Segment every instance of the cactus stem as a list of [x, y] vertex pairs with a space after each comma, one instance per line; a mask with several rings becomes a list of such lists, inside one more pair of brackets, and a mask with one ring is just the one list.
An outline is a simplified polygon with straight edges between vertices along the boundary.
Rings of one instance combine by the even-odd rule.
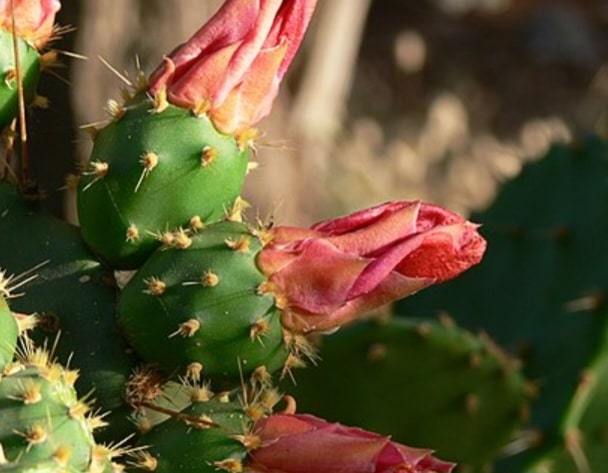
[[130, 224], [126, 232], [125, 238], [125, 242], [126, 241], [130, 243], [135, 243], [140, 237], [139, 231], [135, 224]]
[[200, 329], [201, 325], [197, 319], [193, 318], [179, 325], [176, 331], [169, 335], [169, 338], [171, 338], [178, 335], [187, 338], [194, 336]]
[[214, 162], [218, 155], [218, 150], [209, 146], [205, 146], [202, 151], [201, 156], [201, 165], [204, 169], [208, 167]]
[[225, 460], [213, 462], [213, 467], [232, 473], [239, 473], [243, 472], [243, 465], [241, 460], [235, 459], [229, 459], [231, 458]]
[[155, 296], [160, 296], [165, 292], [166, 288], [166, 284], [160, 278], [152, 277], [143, 281], [148, 286], [143, 292], [150, 295]]
[[149, 174], [158, 164], [159, 158], [157, 154], [153, 152], [148, 152], [141, 156], [139, 162], [143, 168], [142, 172], [135, 187], [134, 192], [136, 193], [139, 189], [144, 180]]

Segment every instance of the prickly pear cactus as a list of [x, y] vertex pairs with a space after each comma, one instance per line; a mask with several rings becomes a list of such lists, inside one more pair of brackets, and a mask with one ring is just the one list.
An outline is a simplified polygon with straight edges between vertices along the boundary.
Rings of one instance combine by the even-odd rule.
[[396, 319], [386, 322], [363, 323], [322, 338], [319, 365], [299, 374], [296, 386], [290, 388], [301, 408], [344, 423], [360, 425], [371, 430], [393, 435], [395, 440], [414, 445], [433, 445], [442, 456], [453, 459], [463, 466], [478, 468], [490, 462], [513, 437], [516, 431], [527, 422], [529, 403], [526, 383], [515, 360], [509, 357], [485, 336], [476, 336], [456, 327], [450, 320], [442, 322]]
[[0, 373], [4, 368], [13, 359], [19, 333], [17, 322], [13, 316], [4, 297], [0, 293]]
[[160, 248], [150, 257], [122, 291], [117, 310], [119, 323], [125, 336], [140, 356], [148, 362], [157, 364], [168, 373], [191, 374], [202, 371], [206, 377], [238, 380], [240, 375], [249, 373], [261, 366], [272, 372], [282, 368], [290, 358], [290, 337], [284, 333], [273, 297], [260, 293], [259, 288], [266, 278], [256, 267], [255, 259], [263, 244], [244, 223], [225, 221], [208, 226], [197, 233], [178, 232], [171, 237], [173, 246]]
[[80, 180], [78, 194], [78, 212], [82, 235], [92, 249], [114, 268], [133, 269], [141, 265], [154, 249], [160, 245], [163, 233], [194, 225], [198, 227], [222, 218], [230, 210], [241, 191], [248, 165], [248, 150], [232, 136], [219, 133], [207, 116], [196, 117], [190, 111], [169, 105], [162, 110], [142, 92], [116, 110], [112, 122], [94, 134], [94, 145], [89, 161]]
[[35, 347], [27, 340], [18, 350], [17, 358], [4, 368], [0, 376], [0, 409], [2, 421], [0, 425], [0, 467], [9, 471], [58, 471], [63, 468], [90, 473], [112, 468], [112, 453], [95, 443], [92, 432], [102, 422], [100, 418], [89, 415], [90, 407], [85, 400], [79, 398], [74, 388], [77, 372], [66, 369], [51, 359], [52, 355], [45, 349]]
[[[608, 189], [605, 184], [608, 174], [608, 144], [597, 138], [588, 138], [570, 146], [554, 146], [544, 158], [525, 167], [519, 177], [507, 183], [494, 204], [486, 212], [472, 217], [483, 224], [482, 230], [488, 240], [488, 251], [483, 263], [459, 279], [401, 302], [398, 313], [425, 317], [445, 311], [460, 325], [474, 331], [484, 330], [503, 348], [520, 359], [526, 376], [537, 381], [538, 397], [532, 405], [530, 424], [516, 444], [518, 453], [500, 462], [496, 471], [523, 471], [553, 448], [563, 452], [572, 439], [568, 425], [586, 381], [596, 362], [607, 355], [608, 315], [604, 302], [604, 294], [608, 293], [607, 252], [602, 251], [608, 224]], [[595, 412], [597, 416], [605, 417], [603, 412]]]

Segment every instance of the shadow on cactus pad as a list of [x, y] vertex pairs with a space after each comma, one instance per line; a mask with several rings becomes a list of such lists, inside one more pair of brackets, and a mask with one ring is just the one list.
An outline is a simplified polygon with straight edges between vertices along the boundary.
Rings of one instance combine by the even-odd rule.
[[[400, 302], [398, 312], [415, 316], [429, 316], [445, 311], [460, 325], [474, 331], [485, 331], [503, 348], [521, 360], [525, 375], [536, 383], [538, 391], [531, 413], [529, 443], [522, 437], [519, 451], [496, 463], [496, 472], [537, 471], [538, 462], [549, 451], [565, 454], [571, 457], [582, 448], [573, 433], [583, 428], [580, 424], [597, 383], [589, 383], [590, 374], [596, 373], [598, 360], [607, 355], [608, 308], [605, 303], [608, 292], [608, 253], [605, 249], [608, 231], [608, 145], [597, 138], [589, 138], [570, 146], [556, 145], [540, 160], [526, 166], [520, 176], [505, 185], [492, 207], [470, 219], [483, 224], [481, 231], [488, 240], [488, 251], [482, 264], [456, 280]], [[597, 423], [608, 426], [608, 411], [604, 410], [594, 413]], [[591, 463], [591, 471], [602, 471], [606, 465]]]
[[524, 422], [527, 416], [526, 384], [513, 360], [508, 358], [486, 337], [478, 337], [449, 323], [403, 319], [394, 319], [387, 323], [364, 322], [322, 339], [320, 355], [323, 359], [317, 367], [298, 373], [297, 386], [283, 386], [289, 393], [295, 395], [300, 410], [314, 413], [345, 424], [353, 424], [391, 435], [394, 440], [422, 448], [432, 448], [443, 458], [477, 467], [486, 463], [510, 440], [516, 428]]

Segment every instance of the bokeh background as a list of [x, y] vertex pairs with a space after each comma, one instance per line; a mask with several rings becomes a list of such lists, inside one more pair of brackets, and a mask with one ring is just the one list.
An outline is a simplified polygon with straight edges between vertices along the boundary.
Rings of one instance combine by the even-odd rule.
[[[465, 214], [490, 204], [501, 182], [516, 175], [524, 162], [538, 156], [554, 141], [568, 141], [594, 130], [601, 131], [608, 93], [608, 1], [597, 0], [321, 0], [310, 31], [270, 116], [259, 125], [264, 135], [258, 144], [259, 169], [250, 176], [245, 195], [261, 218], [273, 214], [277, 222], [303, 225], [392, 199], [420, 199], [438, 203]], [[48, 159], [34, 159], [34, 175], [45, 184], [53, 211], [73, 215], [72, 197], [58, 192], [65, 176], [85, 160], [91, 144], [79, 126], [103, 120], [106, 99], [118, 96], [122, 82], [100, 58], [122, 74], [134, 79], [138, 62], [148, 74], [166, 53], [188, 38], [219, 6], [220, 0], [66, 0], [57, 21], [76, 28], [55, 44], [64, 51], [63, 66], [43, 80], [42, 92], [52, 100], [49, 109], [35, 111], [30, 118], [30, 152]]]

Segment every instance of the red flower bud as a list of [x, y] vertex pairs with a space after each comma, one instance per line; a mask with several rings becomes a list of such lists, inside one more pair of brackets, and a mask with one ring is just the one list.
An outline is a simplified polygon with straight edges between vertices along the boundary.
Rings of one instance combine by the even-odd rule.
[[272, 103], [278, 92], [279, 85], [301, 42], [316, 4], [317, 0], [227, 0], [217, 13], [185, 43], [172, 52], [152, 74], [149, 83], [149, 90], [153, 95], [166, 90], [168, 101], [181, 107], [193, 109], [197, 113], [207, 112], [221, 131], [228, 133], [239, 132], [252, 126], [269, 113]]
[[[37, 49], [41, 49], [51, 38], [56, 14], [60, 9], [61, 5], [59, 0], [12, 0], [0, 0], [0, 22], [1, 28], [8, 31], [12, 31], [13, 14], [15, 21], [15, 31], [18, 36], [33, 44]], [[12, 4], [14, 4], [14, 14], [12, 11]]]
[[357, 428], [348, 427], [335, 423], [330, 423], [310, 415], [284, 414], [274, 414], [256, 423], [255, 433], [260, 437], [261, 446], [250, 453], [250, 462], [245, 471], [252, 473], [334, 473], [342, 472], [357, 473], [450, 473], [455, 465], [439, 460], [432, 456], [432, 450], [412, 448], [393, 442], [387, 437]]
[[272, 230], [272, 240], [261, 252], [258, 259], [259, 268], [269, 277], [269, 289], [275, 296], [283, 311], [283, 325], [295, 331], [325, 331], [334, 329], [374, 308], [410, 295], [430, 285], [451, 279], [480, 261], [487, 244], [477, 231], [478, 226], [443, 208], [418, 202], [391, 202], [337, 219], [319, 223], [308, 229], [277, 227]]

